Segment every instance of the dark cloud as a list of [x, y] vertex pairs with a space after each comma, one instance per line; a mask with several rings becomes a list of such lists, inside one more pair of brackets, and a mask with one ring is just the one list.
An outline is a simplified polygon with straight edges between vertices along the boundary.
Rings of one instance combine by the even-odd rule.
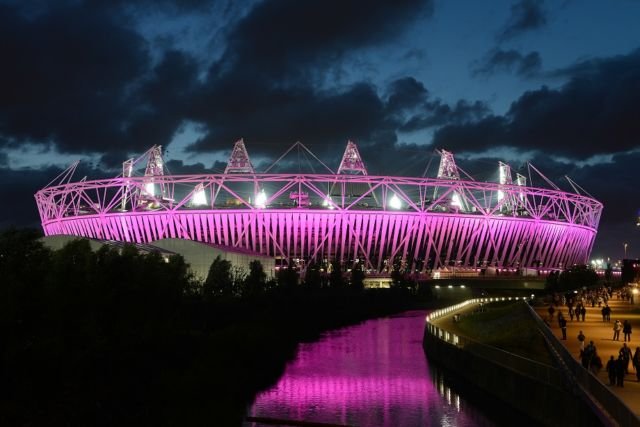
[[389, 86], [389, 94], [387, 102], [387, 108], [394, 111], [410, 109], [423, 105], [427, 100], [429, 94], [423, 83], [418, 81], [412, 77], [405, 77], [393, 81]]
[[122, 143], [121, 125], [127, 120], [126, 90], [145, 72], [148, 65], [148, 55], [145, 42], [136, 32], [120, 25], [115, 16], [97, 13], [95, 9], [82, 7], [64, 7], [53, 9], [30, 20], [9, 7], [0, 5], [0, 58], [4, 58], [0, 70], [0, 134], [8, 135], [15, 139], [47, 143], [54, 140], [62, 152], [80, 152]]
[[[273, 154], [270, 150], [274, 143], [284, 144], [298, 140], [310, 143], [343, 141], [348, 138], [373, 141], [383, 138], [393, 145], [395, 141], [394, 124], [376, 87], [366, 82], [358, 82], [347, 87], [325, 86], [320, 90], [319, 84], [335, 67], [339, 67], [346, 53], [392, 41], [405, 31], [409, 24], [422, 16], [431, 14], [433, 6], [431, 1], [408, 0], [392, 4], [382, 1], [338, 1], [307, 3], [290, 0], [260, 3], [229, 33], [227, 49], [220, 60], [213, 65], [205, 82], [189, 113], [192, 120], [206, 124], [209, 133], [190, 147], [195, 151], [211, 151], [226, 147], [238, 137], [260, 142], [261, 151]], [[414, 102], [407, 99], [404, 93], [402, 102]]]
[[543, 0], [520, 0], [512, 5], [510, 15], [508, 20], [498, 36], [498, 41], [503, 41], [514, 38], [524, 32], [537, 29], [543, 27], [547, 22], [546, 12], [543, 7]]
[[[191, 92], [198, 85], [196, 64], [193, 58], [172, 49], [161, 53], [157, 64], [153, 67], [149, 45], [135, 28], [129, 14], [145, 6], [142, 2], [62, 2], [41, 2], [39, 7], [28, 8], [20, 3], [0, 5], [0, 56], [3, 60], [0, 74], [0, 145], [28, 142], [47, 145], [53, 142], [61, 153], [104, 152], [118, 153], [143, 151], [155, 143], [166, 144], [187, 115]], [[156, 9], [182, 11], [207, 6], [205, 1], [173, 2], [168, 0], [154, 5]]]
[[[216, 151], [243, 135], [265, 142], [286, 142], [298, 139], [330, 140], [352, 138], [373, 138], [381, 134], [390, 135], [384, 114], [384, 102], [370, 83], [356, 83], [348, 87], [318, 87], [318, 80], [337, 67], [348, 52], [390, 42], [403, 33], [410, 22], [433, 13], [432, 0], [407, 0], [393, 4], [360, 0], [305, 3], [290, 0], [259, 2], [237, 24], [226, 31], [227, 47], [221, 59], [214, 63], [205, 79], [199, 79], [197, 62], [182, 51], [164, 51], [156, 65], [147, 42], [136, 30], [132, 17], [154, 2], [96, 1], [41, 2], [39, 7], [25, 7], [19, 3], [1, 5], [0, 15], [0, 57], [5, 59], [0, 71], [0, 139], [14, 143], [55, 144], [61, 153], [103, 152], [105, 165], [115, 166], [115, 156], [130, 152], [141, 152], [154, 143], [166, 145], [185, 120], [197, 121], [210, 133], [195, 144], [195, 150]], [[212, 6], [214, 2], [192, 1], [187, 4], [167, 0], [156, 4], [160, 11], [180, 13]]]
[[510, 50], [494, 49], [487, 53], [484, 59], [479, 63], [475, 64], [472, 70], [472, 74], [476, 76], [489, 76], [499, 72], [509, 72], [524, 77], [532, 77], [538, 74], [541, 70], [542, 62], [540, 55], [536, 50], [525, 55], [516, 50]]
[[640, 121], [636, 118], [640, 102], [640, 49], [628, 55], [579, 63], [557, 73], [571, 76], [568, 82], [556, 90], [544, 86], [540, 89], [526, 92], [512, 104], [506, 115], [498, 117], [490, 116], [476, 122], [459, 125], [448, 125], [438, 130], [434, 137], [434, 143], [439, 146], [447, 146], [457, 150], [482, 151], [497, 146], [509, 146], [524, 150], [540, 150], [575, 159], [586, 159], [595, 155], [628, 151], [640, 146]]
[[228, 73], [248, 73], [254, 78], [281, 78], [285, 76], [289, 79], [303, 76], [307, 78], [316, 71], [315, 65], [323, 68], [341, 58], [348, 51], [388, 42], [403, 33], [408, 23], [433, 12], [433, 0], [404, 0], [392, 3], [382, 0], [331, 0], [320, 2], [302, 2], [295, 0], [279, 1], [266, 1], [259, 4], [229, 33], [227, 50], [221, 61], [212, 68], [211, 78], [218, 79]]
[[462, 125], [482, 118], [489, 114], [490, 110], [486, 103], [479, 101], [471, 102], [464, 100], [460, 100], [452, 106], [437, 100], [425, 104], [422, 112], [413, 116], [402, 125], [399, 130], [408, 132], [435, 127], [447, 124], [452, 125]]

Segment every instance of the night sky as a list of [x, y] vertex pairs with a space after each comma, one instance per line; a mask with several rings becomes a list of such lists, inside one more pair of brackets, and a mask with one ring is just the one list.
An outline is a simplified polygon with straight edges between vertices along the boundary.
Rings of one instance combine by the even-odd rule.
[[479, 180], [497, 180], [497, 161], [504, 160], [517, 172], [529, 161], [564, 190], [571, 189], [563, 178], [566, 174], [606, 206], [592, 257], [622, 258], [626, 241], [629, 256], [640, 257], [640, 230], [634, 225], [640, 204], [638, 171], [640, 167], [640, 3], [636, 0], [496, 0], [306, 1], [104, 0], [0, 1], [0, 190], [4, 206], [0, 214], [0, 227], [39, 225], [33, 194], [75, 160], [83, 160], [75, 178], [100, 178], [120, 174], [122, 161], [140, 154], [156, 143], [165, 146], [167, 166], [172, 173], [220, 172], [235, 140], [243, 137], [257, 170], [263, 169], [298, 139], [336, 170], [347, 139], [355, 140], [371, 174], [421, 175], [428, 164], [433, 177], [437, 167], [436, 147], [454, 152], [459, 166]]

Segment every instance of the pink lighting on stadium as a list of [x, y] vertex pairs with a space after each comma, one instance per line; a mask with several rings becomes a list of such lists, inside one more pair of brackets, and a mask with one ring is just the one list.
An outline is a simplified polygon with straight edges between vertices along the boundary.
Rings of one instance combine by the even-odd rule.
[[[410, 271], [423, 273], [431, 269], [446, 268], [453, 259], [457, 266], [472, 269], [483, 267], [515, 268], [532, 267], [548, 269], [587, 262], [597, 231], [603, 205], [570, 180], [575, 192], [565, 192], [549, 182], [550, 188], [526, 186], [527, 181], [520, 173], [513, 184], [507, 164], [500, 164], [500, 182], [478, 182], [456, 166], [452, 153], [440, 150], [441, 162], [436, 178], [422, 177], [379, 176], [369, 174], [354, 143], [349, 141], [337, 174], [300, 143], [295, 145], [321, 164], [329, 173], [259, 173], [254, 170], [243, 141], [237, 141], [224, 174], [165, 175], [160, 146], [155, 146], [137, 159], [124, 161], [122, 175], [111, 179], [72, 181], [77, 162], [35, 195], [45, 235], [66, 234], [98, 239], [143, 243], [165, 238], [181, 238], [243, 249], [287, 260], [297, 258], [309, 263], [336, 259], [343, 262], [359, 258], [368, 272], [386, 272], [392, 260], [400, 258]], [[536, 168], [529, 164], [530, 174], [537, 174], [548, 181]]]

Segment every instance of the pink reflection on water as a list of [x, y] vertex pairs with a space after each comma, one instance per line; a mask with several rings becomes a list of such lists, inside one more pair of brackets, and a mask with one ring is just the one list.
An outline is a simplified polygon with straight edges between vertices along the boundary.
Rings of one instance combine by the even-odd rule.
[[492, 425], [485, 417], [470, 408], [438, 378], [430, 374], [422, 348], [425, 312], [408, 312], [401, 316], [368, 321], [359, 325], [327, 333], [318, 342], [301, 344], [295, 359], [289, 363], [283, 375], [275, 386], [258, 395], [248, 414], [252, 416], [352, 425], [373, 426], [455, 425], [459, 426]]

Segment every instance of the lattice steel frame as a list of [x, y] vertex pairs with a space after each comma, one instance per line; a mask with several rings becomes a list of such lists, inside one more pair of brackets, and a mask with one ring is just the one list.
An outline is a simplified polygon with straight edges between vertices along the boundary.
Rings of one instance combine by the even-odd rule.
[[[322, 174], [209, 174], [205, 175], [167, 175], [154, 177], [154, 181], [166, 190], [148, 205], [149, 195], [144, 193], [145, 177], [120, 177], [102, 180], [70, 182], [44, 188], [35, 195], [45, 235], [68, 234], [92, 238], [144, 243], [168, 237], [188, 239], [245, 249], [287, 260], [296, 258], [311, 261], [340, 260], [347, 265], [357, 259], [372, 271], [385, 271], [392, 260], [400, 258], [413, 272], [450, 265], [466, 266], [529, 267], [560, 268], [577, 263], [586, 263], [594, 241], [603, 205], [591, 197], [549, 189], [473, 181], [407, 177]], [[294, 204], [289, 196], [294, 192], [308, 192], [309, 204], [303, 207]], [[452, 209], [450, 203], [453, 193], [464, 198], [466, 211]], [[190, 202], [196, 192], [206, 191], [207, 206], [195, 206]], [[268, 196], [264, 209], [253, 206], [256, 194], [265, 189]], [[393, 193], [400, 199], [403, 207], [394, 211], [387, 203]]]

